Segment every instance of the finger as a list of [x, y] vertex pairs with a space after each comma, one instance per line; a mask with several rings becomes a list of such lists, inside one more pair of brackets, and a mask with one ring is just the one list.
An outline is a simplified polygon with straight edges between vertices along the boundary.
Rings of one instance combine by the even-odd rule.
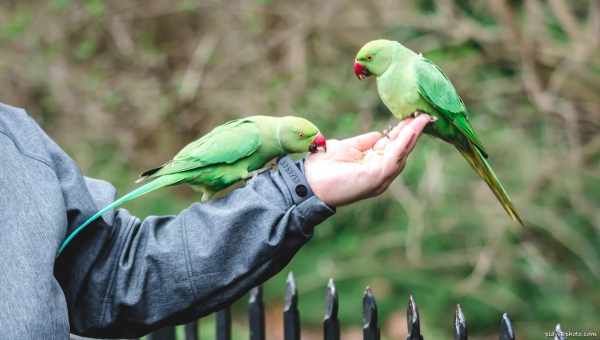
[[424, 128], [432, 119], [426, 115], [420, 115], [405, 126], [401, 131], [397, 138], [393, 140], [386, 150], [384, 157], [385, 169], [385, 173], [397, 171], [399, 165], [408, 155], [414, 147], [419, 136]]
[[409, 117], [407, 117], [400, 121], [388, 134], [388, 135], [390, 138], [391, 139], [395, 139], [400, 133], [400, 131], [412, 121], [414, 120], [413, 118]]
[[346, 146], [355, 148], [361, 151], [367, 150], [373, 147], [378, 140], [382, 137], [381, 133], [377, 132], [371, 132], [360, 135], [340, 141]]
[[403, 128], [411, 121], [414, 119], [410, 117], [407, 117], [399, 122], [391, 131], [389, 131], [385, 138], [380, 138], [377, 142], [373, 148], [373, 149], [378, 150], [384, 150], [391, 140], [395, 139]]
[[[407, 155], [412, 149], [416, 143], [417, 139], [422, 132], [425, 126], [431, 121], [431, 117], [426, 115], [420, 115], [405, 126], [400, 133], [397, 138], [393, 141], [389, 147], [389, 154], [397, 160], [400, 160], [402, 154]], [[386, 150], [386, 154], [388, 153]]]

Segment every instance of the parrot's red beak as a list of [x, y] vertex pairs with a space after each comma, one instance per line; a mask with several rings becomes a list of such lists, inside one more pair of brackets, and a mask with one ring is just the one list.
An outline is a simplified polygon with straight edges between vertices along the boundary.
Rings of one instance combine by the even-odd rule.
[[309, 150], [312, 154], [313, 153], [317, 152], [321, 147], [324, 151], [327, 151], [326, 142], [326, 138], [320, 133], [318, 133], [312, 143], [310, 144], [309, 149]]
[[354, 72], [355, 74], [359, 80], [362, 80], [371, 75], [371, 73], [368, 69], [358, 62], [355, 62], [354, 67]]

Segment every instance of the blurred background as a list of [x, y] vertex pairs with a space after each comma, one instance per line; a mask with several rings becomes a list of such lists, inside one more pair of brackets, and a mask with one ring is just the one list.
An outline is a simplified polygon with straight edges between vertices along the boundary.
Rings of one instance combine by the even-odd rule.
[[[479, 339], [495, 338], [502, 311], [511, 314], [519, 339], [539, 339], [559, 321], [564, 329], [599, 331], [600, 315], [600, 2], [594, 0], [386, 1], [277, 1], [261, 0], [233, 1], [1, 0], [0, 5], [0, 101], [27, 109], [45, 130], [78, 162], [85, 174], [113, 182], [122, 193], [131, 189], [139, 171], [161, 164], [189, 142], [226, 120], [250, 114], [302, 115], [315, 122], [328, 137], [340, 138], [388, 126], [390, 115], [378, 100], [374, 80], [358, 82], [352, 73], [353, 56], [366, 41], [382, 37], [398, 40], [442, 66], [472, 112], [472, 122], [491, 154], [491, 162], [529, 226], [525, 229], [514, 227], [494, 197], [458, 153], [447, 144], [423, 136], [403, 173], [382, 197], [339, 209], [337, 214], [318, 227], [313, 240], [300, 251], [289, 267], [265, 286], [270, 338], [281, 338], [280, 318], [285, 276], [292, 269], [297, 277], [304, 339], [318, 339], [327, 278], [335, 278], [340, 296], [342, 326], [347, 340], [360, 335], [361, 297], [366, 284], [373, 288], [381, 313], [382, 332], [386, 339], [402, 339], [405, 333], [404, 315], [408, 294], [413, 292], [420, 308], [425, 339], [450, 338], [454, 306], [461, 303], [469, 324], [470, 334]], [[188, 187], [163, 190], [126, 205], [139, 216], [176, 213], [198, 197]], [[235, 338], [247, 338], [244, 300], [234, 305]], [[210, 316], [201, 328], [208, 335], [212, 330]]]

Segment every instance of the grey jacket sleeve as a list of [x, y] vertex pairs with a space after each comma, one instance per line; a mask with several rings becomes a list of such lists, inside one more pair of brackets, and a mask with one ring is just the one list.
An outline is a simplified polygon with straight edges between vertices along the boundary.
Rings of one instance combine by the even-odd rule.
[[[196, 203], [175, 216], [155, 216], [140, 220], [123, 209], [107, 214], [88, 227], [65, 251], [58, 259], [55, 268], [55, 275], [63, 287], [68, 306], [71, 331], [81, 335], [108, 337], [130, 337], [139, 336], [167, 325], [184, 323], [215, 311], [234, 301], [253, 287], [260, 284], [281, 270], [298, 250], [312, 235], [313, 227], [335, 212], [313, 195], [303, 173], [303, 162], [284, 157], [278, 163], [278, 170], [265, 172], [225, 197], [205, 203]], [[94, 212], [115, 198], [115, 189], [106, 182], [89, 179], [84, 179], [85, 189], [76, 187], [81, 183], [74, 165], [64, 164], [58, 173], [61, 179], [68, 210], [70, 231]]]

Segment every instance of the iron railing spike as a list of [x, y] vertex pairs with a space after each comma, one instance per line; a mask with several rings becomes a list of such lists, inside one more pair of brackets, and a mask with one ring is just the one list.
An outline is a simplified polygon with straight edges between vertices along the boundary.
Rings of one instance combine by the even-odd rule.
[[461, 307], [458, 303], [456, 307], [454, 327], [455, 333], [455, 340], [467, 340], [468, 338], [466, 320]]
[[554, 340], [566, 340], [567, 338], [566, 334], [562, 331], [560, 324], [558, 323], [555, 327], [554, 336]]
[[502, 340], [514, 340], [515, 338], [514, 329], [513, 331], [512, 323], [507, 313], [503, 313], [501, 318], [500, 335], [499, 339]]
[[262, 300], [262, 287], [260, 286], [256, 286], [258, 287], [255, 287], [250, 290], [249, 299], [248, 303], [254, 303]]
[[325, 310], [325, 319], [334, 317], [337, 318], [338, 314], [338, 298], [336, 288], [333, 280], [330, 279], [327, 286], [325, 300], [326, 307]]
[[286, 282], [285, 303], [285, 310], [289, 310], [291, 308], [295, 308], [297, 304], [297, 289], [295, 279], [292, 271], [288, 275]]
[[298, 307], [298, 294], [296, 284], [293, 273], [289, 272], [286, 284], [286, 286], [284, 313], [284, 340], [300, 340], [300, 317]]
[[380, 330], [378, 324], [378, 313], [376, 301], [372, 290], [369, 286], [365, 290], [363, 297], [363, 340], [380, 340]]
[[408, 303], [407, 312], [407, 329], [408, 331], [407, 340], [423, 340], [420, 330], [420, 318], [417, 305], [412, 294], [410, 294]]
[[340, 327], [338, 317], [338, 298], [336, 288], [333, 279], [330, 279], [327, 286], [326, 290], [325, 305], [325, 314], [323, 324], [324, 340], [340, 340]]

